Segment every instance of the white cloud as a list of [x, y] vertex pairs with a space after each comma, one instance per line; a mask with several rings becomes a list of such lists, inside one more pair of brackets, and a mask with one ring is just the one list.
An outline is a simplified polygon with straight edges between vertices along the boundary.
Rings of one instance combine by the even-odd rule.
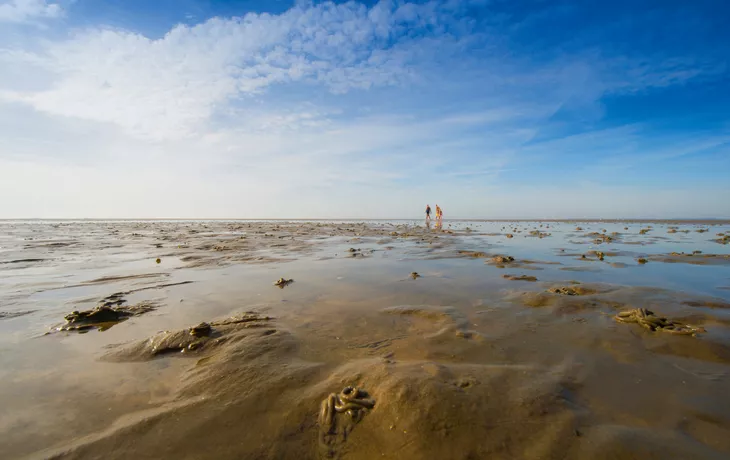
[[295, 82], [324, 85], [334, 93], [403, 83], [412, 76], [409, 68], [413, 54], [409, 50], [419, 43], [408, 36], [416, 32], [425, 35], [441, 34], [438, 28], [441, 20], [452, 20], [433, 16], [431, 4], [394, 6], [388, 2], [381, 2], [370, 10], [355, 3], [336, 5], [327, 3], [309, 7], [296, 7], [280, 15], [254, 14], [228, 19], [214, 18], [195, 26], [178, 25], [160, 39], [154, 40], [129, 31], [104, 29], [82, 31], [67, 41], [47, 43], [43, 53], [24, 55], [23, 65], [35, 64], [35, 71], [53, 74], [55, 83], [43, 91], [3, 91], [0, 97], [30, 104], [38, 110], [54, 114], [117, 124], [137, 135], [154, 138], [178, 138], [199, 134], [216, 110], [233, 98], [249, 98], [276, 84]]
[[63, 11], [58, 3], [49, 3], [48, 0], [9, 0], [0, 4], [0, 22], [4, 22], [25, 23], [33, 20], [45, 18], [55, 18], [61, 16]]
[[[261, 103], [260, 97], [278, 86], [295, 83], [311, 88], [322, 86], [334, 94], [407, 84], [481, 86], [480, 93], [515, 88], [520, 92], [536, 94], [536, 103], [552, 105], [554, 111], [567, 105], [584, 111], [593, 108], [594, 117], [601, 117], [595, 102], [605, 91], [657, 84], [663, 85], [697, 76], [687, 63], [652, 70], [645, 64], [635, 67], [620, 61], [613, 67], [622, 67], [618, 76], [593, 56], [567, 57], [538, 67], [496, 51], [492, 55], [480, 53], [477, 63], [470, 58], [441, 60], [460, 51], [460, 39], [470, 44], [469, 20], [457, 14], [454, 2], [397, 3], [383, 0], [369, 9], [361, 4], [301, 4], [279, 15], [251, 13], [239, 18], [212, 18], [196, 26], [177, 25], [159, 40], [119, 29], [91, 29], [79, 31], [68, 40], [45, 42], [40, 52], [0, 49], [0, 62], [12, 69], [23, 69], [10, 77], [0, 77], [0, 99], [25, 103], [45, 113], [119, 125], [135, 136], [152, 139], [176, 139], [196, 137], [219, 127], [211, 120], [227, 111], [232, 100], [247, 109]], [[24, 11], [47, 11], [47, 15], [59, 9], [36, 0], [13, 3]], [[473, 66], [479, 69], [472, 80], [464, 79], [476, 69], [463, 66]], [[447, 66], [455, 66], [461, 74], [449, 74]], [[28, 79], [39, 82], [28, 90]]]
[[[500, 181], [551, 157], [556, 150], [566, 155], [586, 153], [646, 154], [633, 142], [642, 135], [638, 126], [529, 145], [556, 111], [573, 109], [580, 117], [599, 117], [598, 100], [607, 92], [631, 92], [632, 88], [671, 84], [694, 76], [690, 63], [660, 67], [628, 61], [610, 62], [583, 54], [539, 62], [511, 54], [485, 34], [471, 34], [469, 21], [458, 16], [469, 7], [459, 1], [406, 3], [383, 1], [370, 8], [355, 2], [339, 4], [303, 2], [280, 15], [250, 14], [240, 18], [213, 18], [194, 26], [178, 25], [157, 40], [126, 30], [95, 27], [74, 31], [59, 41], [27, 40], [26, 47], [0, 50], [0, 216], [177, 217], [393, 217], [419, 213], [426, 196], [449, 209], [449, 216], [507, 216], [511, 211], [534, 216], [562, 207], [566, 194], [558, 190], [542, 191]], [[580, 200], [587, 210], [606, 190], [599, 187], [584, 187]]]

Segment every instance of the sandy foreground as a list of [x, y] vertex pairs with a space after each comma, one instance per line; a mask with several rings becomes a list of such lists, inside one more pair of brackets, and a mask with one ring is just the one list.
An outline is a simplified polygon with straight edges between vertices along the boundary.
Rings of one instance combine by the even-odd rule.
[[730, 227], [727, 222], [451, 222], [426, 229], [422, 222], [126, 222], [0, 222], [0, 458], [374, 459], [727, 459], [730, 455]]

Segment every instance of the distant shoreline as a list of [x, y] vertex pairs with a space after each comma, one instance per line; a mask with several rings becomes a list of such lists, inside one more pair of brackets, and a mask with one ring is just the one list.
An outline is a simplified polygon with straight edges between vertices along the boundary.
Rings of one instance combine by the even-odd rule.
[[[0, 219], [0, 223], [5, 222], [100, 222], [171, 221], [184, 221], [197, 222], [204, 221], [259, 222], [264, 221], [287, 222], [402, 222], [420, 221], [425, 218], [395, 218], [391, 219], [385, 218], [18, 218]], [[665, 219], [647, 218], [648, 219], [630, 218], [623, 219], [619, 218], [602, 219], [598, 218], [587, 218], [563, 219], [545, 218], [541, 219], [535, 218], [505, 219], [500, 218], [490, 219], [468, 218], [451, 218], [444, 221], [457, 222], [498, 222], [509, 223], [516, 222], [593, 223], [635, 223], [680, 224], [719, 225], [730, 225], [730, 218], [703, 218], [693, 219], [681, 218], [673, 219], [669, 218]]]

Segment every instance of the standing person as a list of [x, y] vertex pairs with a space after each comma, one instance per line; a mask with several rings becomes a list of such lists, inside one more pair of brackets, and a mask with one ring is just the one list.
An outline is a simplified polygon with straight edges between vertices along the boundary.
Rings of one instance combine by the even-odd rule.
[[427, 204], [425, 212], [426, 212], [426, 221], [429, 222], [430, 222], [431, 218], [430, 216], [431, 214], [431, 209], [430, 205]]
[[436, 204], [436, 219], [440, 224], [442, 217], [442, 211], [438, 204]]

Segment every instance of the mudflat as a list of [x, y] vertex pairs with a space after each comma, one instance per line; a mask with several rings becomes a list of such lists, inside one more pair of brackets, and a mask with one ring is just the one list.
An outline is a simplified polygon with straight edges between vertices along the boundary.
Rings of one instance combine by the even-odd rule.
[[441, 228], [411, 221], [120, 221], [98, 222], [0, 221], [0, 442], [3, 458], [396, 459], [634, 459], [726, 459], [730, 454], [730, 272], [729, 222], [715, 221], [491, 221], [446, 222]]

